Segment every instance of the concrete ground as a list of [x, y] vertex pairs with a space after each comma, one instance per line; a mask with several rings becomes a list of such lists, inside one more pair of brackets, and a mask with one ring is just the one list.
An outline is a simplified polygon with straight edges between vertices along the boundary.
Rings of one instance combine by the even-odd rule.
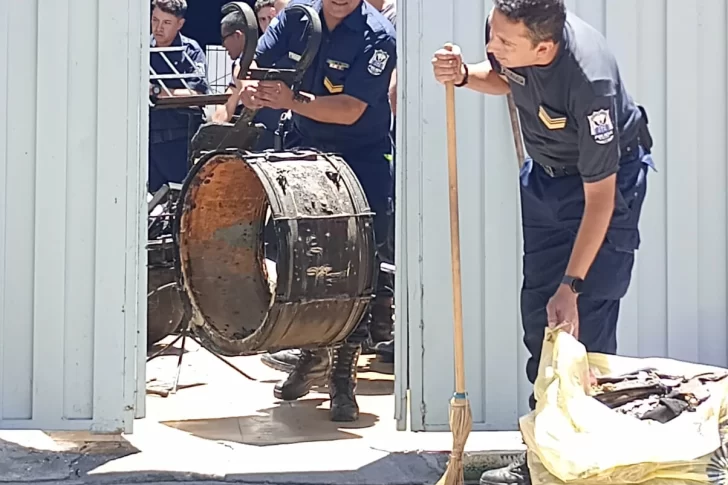
[[[361, 411], [360, 421], [350, 424], [329, 422], [326, 389], [319, 389], [297, 402], [279, 402], [272, 395], [273, 385], [286, 375], [262, 365], [258, 357], [240, 357], [229, 360], [256, 380], [248, 380], [193, 343], [188, 343], [177, 393], [166, 397], [147, 393], [147, 418], [135, 422], [133, 434], [121, 437], [95, 437], [74, 433], [0, 432], [0, 483], [30, 482], [101, 483], [184, 481], [217, 481], [262, 484], [299, 484], [414, 485], [435, 483], [442, 474], [451, 445], [451, 433], [428, 433], [396, 432], [394, 419], [392, 367], [365, 355], [360, 361], [358, 400]], [[523, 448], [519, 433], [472, 432], [467, 445], [466, 478], [476, 480], [482, 470], [505, 463]], [[174, 379], [177, 355], [164, 355], [148, 364], [148, 390], [159, 390]]]

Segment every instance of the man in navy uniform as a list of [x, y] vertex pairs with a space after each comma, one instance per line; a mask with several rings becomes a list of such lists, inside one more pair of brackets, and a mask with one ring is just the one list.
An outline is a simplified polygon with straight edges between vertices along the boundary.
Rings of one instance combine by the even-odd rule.
[[[246, 39], [244, 33], [246, 25], [242, 12], [236, 10], [226, 15], [221, 22], [221, 37], [223, 46], [232, 60], [232, 76], [226, 92], [230, 95], [225, 105], [218, 106], [212, 118], [213, 122], [218, 123], [230, 122], [235, 114], [239, 114], [242, 108], [240, 96], [243, 85], [242, 81], [238, 79], [239, 67], [239, 59], [245, 48]], [[279, 130], [279, 125], [285, 110], [266, 108], [261, 108], [254, 117], [253, 123], [264, 125], [254, 149], [258, 151], [274, 148], [275, 132]], [[293, 68], [296, 62], [287, 57], [277, 62], [276, 66], [283, 68]]]
[[[388, 96], [389, 83], [396, 63], [395, 32], [390, 22], [365, 0], [293, 0], [290, 5], [303, 4], [311, 6], [321, 14], [323, 37], [319, 52], [304, 78], [300, 100], [284, 83], [274, 81], [246, 82], [241, 96], [245, 106], [290, 110], [292, 114], [291, 130], [286, 134], [285, 147], [310, 146], [324, 151], [340, 153], [357, 176], [375, 213], [374, 226], [376, 242], [379, 246], [386, 241], [391, 214], [392, 176], [390, 160], [392, 148], [390, 133], [391, 114]], [[333, 350], [333, 362], [329, 380], [329, 391], [331, 399], [331, 419], [335, 421], [352, 421], [358, 419], [358, 406], [355, 399], [356, 367], [362, 344], [368, 337], [368, 322], [372, 315], [368, 313], [346, 342]], [[297, 14], [284, 9], [259, 41], [255, 61], [259, 67], [271, 67], [279, 60], [288, 57], [297, 58], [303, 53], [306, 23], [300, 21]], [[278, 399], [295, 400], [308, 393], [314, 381], [328, 373], [329, 354], [327, 348], [316, 351], [302, 350], [293, 370], [284, 382], [276, 386], [275, 394]], [[374, 303], [391, 298], [391, 289], [384, 285], [380, 274]]]
[[[187, 96], [197, 94], [207, 94], [209, 89], [206, 77], [206, 61], [204, 52], [196, 41], [181, 34], [180, 30], [184, 24], [187, 7], [186, 0], [154, 0], [152, 4], [152, 28], [151, 47], [165, 47], [182, 46], [191, 62], [180, 52], [150, 53], [150, 65], [157, 74], [176, 74], [164, 58], [163, 54], [180, 74], [189, 74], [200, 73], [199, 77], [185, 79], [190, 89], [186, 88], [180, 79], [163, 79], [163, 83], [172, 93], [167, 92], [158, 81], [152, 81], [150, 88], [150, 95], [161, 97], [170, 96]], [[182, 183], [188, 171], [188, 155], [189, 133], [194, 132], [201, 122], [201, 114], [189, 110], [167, 109], [151, 109], [150, 113], [149, 156], [149, 191], [154, 192], [167, 182]]]
[[[646, 174], [652, 163], [646, 113], [634, 103], [623, 84], [616, 61], [600, 33], [565, 9], [563, 0], [495, 0], [486, 25], [487, 60], [476, 64], [464, 64], [459, 48], [437, 50], [432, 61], [435, 79], [486, 94], [501, 95], [511, 92], [519, 111], [524, 143], [530, 156], [520, 174], [524, 250], [521, 307], [525, 344], [530, 353], [526, 371], [531, 384], [536, 379], [545, 327], [563, 328], [579, 338], [588, 351], [615, 354], [617, 349], [616, 329], [621, 299], [629, 288], [635, 252], [641, 243], [638, 224], [646, 190]], [[530, 483], [525, 457], [509, 467], [483, 474], [481, 484]], [[531, 396], [531, 409], [535, 409], [535, 399]]]

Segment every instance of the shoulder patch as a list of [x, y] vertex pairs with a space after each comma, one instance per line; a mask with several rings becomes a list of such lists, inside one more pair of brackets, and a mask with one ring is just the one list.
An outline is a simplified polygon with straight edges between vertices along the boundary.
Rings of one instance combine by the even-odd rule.
[[389, 59], [389, 54], [385, 51], [380, 49], [376, 49], [373, 54], [369, 61], [367, 69], [370, 74], [374, 76], [378, 76], [382, 74], [386, 67], [387, 63]]
[[608, 109], [601, 109], [593, 112], [589, 115], [587, 117], [590, 129], [590, 133], [595, 142], [599, 144], [606, 144], [610, 142], [614, 139], [614, 126]]

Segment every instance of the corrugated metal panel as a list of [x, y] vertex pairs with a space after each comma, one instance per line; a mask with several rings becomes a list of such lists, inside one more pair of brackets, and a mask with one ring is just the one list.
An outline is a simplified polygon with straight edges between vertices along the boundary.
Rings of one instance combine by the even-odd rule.
[[[620, 353], [641, 356], [662, 356], [726, 366], [728, 362], [727, 309], [727, 138], [728, 46], [726, 42], [727, 8], [723, 0], [609, 2], [605, 0], [566, 0], [571, 9], [605, 33], [615, 53], [629, 91], [649, 112], [659, 173], [650, 173], [648, 196], [641, 223], [643, 241], [629, 294], [623, 302], [619, 333]], [[399, 3], [405, 24], [403, 65], [407, 72], [403, 103], [407, 123], [398, 155], [399, 173], [403, 174], [405, 219], [399, 239], [407, 241], [407, 299], [410, 335], [410, 373], [412, 429], [447, 429], [448, 400], [453, 388], [451, 329], [452, 314], [449, 254], [444, 89], [433, 80], [429, 63], [433, 51], [449, 40], [459, 44], [471, 63], [484, 56], [483, 24], [490, 2], [469, 0], [448, 4], [435, 0]], [[523, 372], [526, 355], [522, 342], [519, 308], [521, 246], [516, 162], [504, 98], [482, 96], [463, 89], [457, 96], [462, 245], [466, 336], [467, 379], [476, 429], [515, 429], [518, 415], [526, 411], [530, 387]]]
[[83, 0], [0, 0], [0, 148], [0, 188], [0, 277], [0, 428], [87, 429], [101, 432], [131, 429], [135, 401], [137, 364], [136, 347], [141, 292], [137, 267], [145, 263], [139, 219], [144, 200], [141, 180], [145, 179], [146, 164], [139, 147], [147, 139], [140, 130], [140, 111], [142, 76], [146, 74], [146, 58], [141, 62], [148, 33], [146, 0], [109, 1]]

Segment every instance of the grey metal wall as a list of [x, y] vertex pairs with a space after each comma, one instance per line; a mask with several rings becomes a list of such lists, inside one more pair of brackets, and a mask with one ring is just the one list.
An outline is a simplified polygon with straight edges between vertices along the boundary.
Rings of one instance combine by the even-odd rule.
[[[725, 0], [566, 0], [571, 9], [604, 33], [620, 62], [623, 77], [631, 94], [648, 109], [659, 172], [649, 174], [648, 197], [641, 222], [642, 242], [630, 291], [623, 304], [619, 332], [620, 353], [638, 356], [667, 356], [679, 359], [728, 366], [728, 338], [726, 326], [727, 242], [728, 78], [727, 9]], [[449, 252], [444, 89], [431, 78], [430, 55], [447, 40], [459, 44], [470, 63], [484, 59], [484, 19], [491, 3], [475, 0], [444, 3], [438, 0], [400, 1], [401, 70], [405, 70], [400, 104], [404, 119], [398, 152], [399, 208], [405, 210], [399, 229], [399, 242], [406, 245], [398, 262], [406, 272], [407, 286], [400, 290], [399, 315], [409, 323], [409, 369], [412, 430], [446, 430], [448, 402], [453, 386], [451, 328], [452, 314]], [[457, 95], [458, 137], [467, 379], [476, 429], [515, 429], [518, 415], [527, 411], [529, 388], [524, 372], [525, 359], [519, 313], [521, 243], [516, 162], [504, 98], [481, 96], [462, 88]]]
[[147, 89], [148, 0], [0, 0], [0, 239], [0, 428], [29, 428], [106, 431], [131, 430], [135, 400], [137, 365], [137, 328], [144, 325], [145, 277], [137, 268], [146, 264], [139, 213], [144, 210], [143, 186], [146, 168], [146, 137], [142, 93]]

